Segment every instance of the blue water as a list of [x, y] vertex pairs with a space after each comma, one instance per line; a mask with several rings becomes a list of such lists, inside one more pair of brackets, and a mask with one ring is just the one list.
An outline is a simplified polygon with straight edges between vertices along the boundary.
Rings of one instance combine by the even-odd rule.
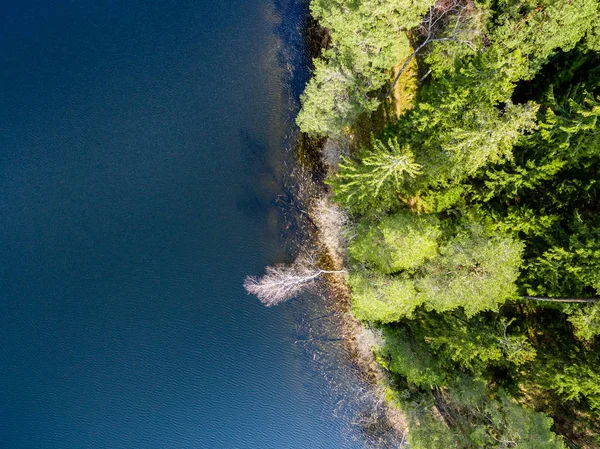
[[285, 84], [303, 78], [284, 66], [302, 60], [300, 32], [302, 2], [291, 0], [188, 0], [50, 1], [24, 0], [0, 3], [0, 336], [0, 448], [350, 448], [343, 420], [334, 416], [332, 398], [309, 353], [293, 343], [297, 316], [290, 305], [268, 310], [242, 290], [243, 277], [282, 257], [281, 228], [274, 201], [281, 189], [285, 148], [289, 146], [296, 87]]

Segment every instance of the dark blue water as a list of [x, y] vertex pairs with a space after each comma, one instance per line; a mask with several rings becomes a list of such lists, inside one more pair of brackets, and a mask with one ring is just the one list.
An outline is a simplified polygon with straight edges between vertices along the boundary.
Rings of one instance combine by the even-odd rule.
[[293, 106], [288, 99], [290, 77], [281, 54], [301, 54], [302, 48], [283, 48], [299, 42], [300, 7], [291, 0], [214, 0], [208, 3], [190, 0], [92, 0], [62, 1], [23, 0], [0, 4], [0, 381], [0, 448], [353, 448], [345, 436], [344, 423], [334, 417], [328, 387], [313, 367], [311, 355], [294, 345], [295, 319], [292, 305], [267, 310], [242, 290], [242, 278], [281, 257], [280, 229], [273, 201], [279, 193]]

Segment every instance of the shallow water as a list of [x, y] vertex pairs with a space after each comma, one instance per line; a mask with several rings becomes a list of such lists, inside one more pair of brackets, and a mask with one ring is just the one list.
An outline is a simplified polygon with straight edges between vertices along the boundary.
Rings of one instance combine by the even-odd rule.
[[293, 304], [268, 310], [242, 290], [242, 278], [285, 256], [280, 236], [285, 227], [274, 202], [280, 193], [293, 140], [292, 123], [296, 96], [307, 76], [300, 32], [304, 4], [293, 0], [216, 0], [208, 3], [189, 0], [87, 0], [52, 2], [30, 0], [0, 5], [0, 171], [0, 448], [358, 448], [347, 435], [348, 422], [335, 415], [336, 400], [310, 353], [295, 343], [298, 311]]

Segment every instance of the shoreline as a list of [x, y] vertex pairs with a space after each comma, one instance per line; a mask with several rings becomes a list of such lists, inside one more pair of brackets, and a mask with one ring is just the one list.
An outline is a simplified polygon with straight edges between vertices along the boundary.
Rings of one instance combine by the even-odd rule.
[[[320, 265], [327, 270], [343, 270], [348, 269], [346, 248], [343, 235], [343, 223], [345, 219], [338, 216], [343, 213], [340, 207], [334, 203], [331, 197], [331, 189], [323, 182], [331, 173], [336, 171], [343, 151], [337, 143], [328, 138], [312, 138], [304, 133], [299, 132], [296, 163], [307, 167], [313, 179], [307, 181], [312, 183], [313, 196], [307, 200], [309, 205], [307, 217], [315, 227], [314, 238], [319, 250]], [[387, 375], [376, 359], [373, 348], [377, 343], [378, 336], [362, 324], [351, 312], [351, 292], [344, 275], [330, 274], [324, 277], [324, 289], [322, 293], [327, 307], [332, 313], [342, 339], [342, 345], [350, 360], [358, 366], [360, 375], [370, 387], [378, 404], [383, 405], [384, 431], [395, 433], [401, 448], [405, 442], [408, 428], [404, 413], [398, 408], [392, 406], [386, 396]], [[321, 51], [329, 45], [330, 39], [329, 33], [317, 23], [310, 13], [304, 32], [311, 59], [318, 57]], [[372, 427], [376, 423], [369, 423]]]
[[[344, 275], [336, 274], [329, 274], [324, 279], [325, 288], [323, 294], [327, 306], [334, 315], [334, 319], [338, 326], [344, 349], [352, 362], [358, 366], [360, 374], [370, 387], [377, 400], [383, 407], [385, 422], [377, 425], [383, 425], [389, 431], [393, 431], [402, 445], [405, 440], [408, 429], [407, 423], [403, 412], [390, 404], [386, 396], [387, 375], [376, 359], [373, 349], [378, 343], [378, 336], [354, 317], [351, 311], [351, 291]], [[339, 213], [339, 207], [332, 201], [327, 187], [323, 186], [320, 197], [313, 199], [317, 206], [309, 209], [309, 215], [316, 224], [315, 240], [321, 252], [320, 257], [323, 267], [329, 270], [348, 270], [346, 250], [344, 245], [342, 253], [330, 243], [340, 241], [343, 230], [335, 218], [328, 220], [319, 209], [328, 209]], [[320, 149], [320, 155], [323, 160], [323, 149], [327, 144], [327, 140]]]

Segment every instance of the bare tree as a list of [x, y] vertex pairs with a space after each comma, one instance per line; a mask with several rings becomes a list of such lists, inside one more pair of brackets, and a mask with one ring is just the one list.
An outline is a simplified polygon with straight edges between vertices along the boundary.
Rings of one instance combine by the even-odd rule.
[[302, 291], [314, 285], [314, 284], [322, 274], [334, 274], [347, 273], [347, 270], [324, 270], [319, 268], [311, 257], [303, 254], [296, 258], [294, 262], [290, 265], [280, 264], [266, 267], [266, 272], [262, 277], [248, 276], [244, 282], [244, 287], [248, 293], [256, 295], [263, 304], [268, 307], [279, 304], [298, 295]]
[[420, 35], [425, 38], [412, 53], [407, 58], [398, 72], [386, 94], [384, 99], [390, 96], [396, 84], [414, 57], [428, 45], [433, 42], [450, 41], [465, 45], [475, 51], [475, 46], [471, 39], [474, 34], [478, 34], [478, 30], [470, 29], [475, 7], [472, 0], [438, 0], [431, 8], [422, 21], [419, 29]]

